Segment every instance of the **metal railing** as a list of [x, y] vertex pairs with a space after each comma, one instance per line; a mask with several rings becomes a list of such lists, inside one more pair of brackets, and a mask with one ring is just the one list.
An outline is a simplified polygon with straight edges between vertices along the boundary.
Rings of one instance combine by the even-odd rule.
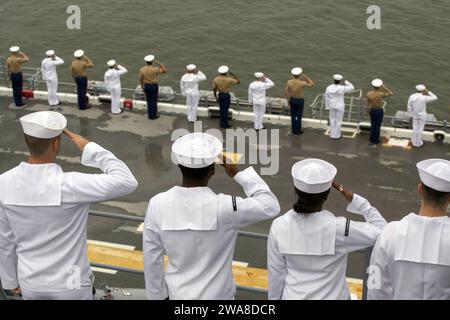
[[[98, 217], [115, 219], [127, 221], [138, 222], [144, 222], [144, 217], [135, 216], [124, 214], [115, 213], [100, 211], [90, 210], [88, 215]], [[372, 247], [371, 247], [364, 250], [356, 251], [364, 255], [364, 264], [365, 268], [364, 271], [365, 275], [363, 281], [363, 287], [362, 298], [364, 301], [367, 297], [367, 278], [368, 276], [366, 272], [368, 266], [370, 262], [370, 256], [372, 251]], [[104, 264], [92, 263], [91, 266], [108, 269], [143, 275], [145, 273], [141, 270], [131, 269], [130, 268], [118, 267]], [[257, 233], [238, 230], [238, 236], [254, 239], [268, 240], [268, 235], [266, 234]], [[267, 294], [269, 292], [265, 289], [245, 286], [236, 285], [237, 289], [240, 290], [255, 293]]]

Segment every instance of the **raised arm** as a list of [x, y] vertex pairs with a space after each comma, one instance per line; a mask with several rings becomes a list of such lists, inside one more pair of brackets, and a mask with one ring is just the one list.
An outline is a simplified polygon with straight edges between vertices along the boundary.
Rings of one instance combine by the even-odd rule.
[[280, 253], [277, 240], [276, 240], [274, 224], [273, 223], [269, 235], [267, 247], [267, 253], [268, 275], [268, 300], [281, 300], [285, 283], [286, 276], [287, 272], [286, 260], [284, 256]]
[[154, 62], [158, 64], [160, 68], [160, 72], [163, 73], [167, 73], [168, 70], [167, 69], [162, 63], [155, 59]]
[[427, 103], [437, 101], [438, 99], [438, 98], [435, 94], [430, 91], [427, 90], [426, 93]]
[[86, 56], [83, 56], [83, 60], [84, 59], [86, 63], [86, 67], [89, 68], [95, 67], [94, 66], [94, 65], [91, 59]]
[[29, 62], [30, 60], [28, 56], [23, 52], [20, 52], [21, 58], [21, 62]]
[[316, 83], [305, 74], [303, 74], [303, 77], [306, 83], [306, 86], [309, 87], [313, 87], [315, 84]]
[[197, 80], [197, 82], [205, 81], [207, 78], [206, 76], [202, 71], [198, 70], [196, 74]]
[[374, 245], [375, 242], [383, 230], [387, 223], [386, 221], [375, 207], [371, 206], [369, 202], [364, 198], [352, 192], [337, 184], [333, 184], [334, 188], [338, 190], [346, 199], [349, 203], [347, 207], [347, 211], [355, 214], [359, 214], [363, 216], [366, 222], [357, 222], [341, 217], [337, 219], [337, 232], [336, 236], [337, 242], [342, 247], [345, 252], [351, 252], [366, 248]]
[[236, 84], [240, 84], [241, 80], [240, 82], [240, 78], [230, 71], [229, 72], [230, 76], [234, 79], [236, 80]]
[[12, 290], [18, 288], [19, 286], [17, 275], [17, 262], [18, 260], [16, 252], [16, 245], [14, 241], [14, 236], [12, 231], [10, 227], [8, 219], [3, 207], [0, 202], [0, 271], [0, 277], [3, 288], [7, 290]]
[[394, 92], [392, 91], [387, 87], [383, 85], [382, 88], [385, 92], [386, 93], [385, 96], [393, 96], [394, 94]]
[[224, 196], [225, 211], [230, 213], [233, 224], [236, 229], [243, 227], [265, 220], [272, 218], [279, 214], [280, 210], [280, 206], [278, 200], [269, 187], [253, 168], [251, 167], [239, 172], [231, 160], [224, 157], [224, 166], [228, 176], [232, 177], [235, 181], [241, 185], [248, 198]]
[[165, 251], [160, 236], [160, 230], [154, 220], [154, 214], [152, 210], [152, 202], [150, 201], [147, 211], [144, 224], [143, 243], [144, 266], [145, 280], [145, 287], [146, 297], [150, 300], [163, 300], [168, 298], [168, 292], [165, 280], [164, 267], [164, 255]]
[[343, 88], [344, 88], [344, 93], [347, 93], [353, 91], [355, 89], [354, 85], [350, 82], [346, 80], [345, 80]]
[[89, 141], [67, 130], [65, 132], [69, 137], [82, 151], [82, 158], [81, 163], [86, 166], [100, 169], [104, 174], [86, 174], [74, 172], [66, 173], [63, 185], [63, 194], [68, 197], [65, 201], [69, 203], [74, 202], [82, 202], [89, 203], [108, 200], [126, 195], [134, 191], [139, 184], [125, 163], [116, 158], [114, 154], [95, 143]]

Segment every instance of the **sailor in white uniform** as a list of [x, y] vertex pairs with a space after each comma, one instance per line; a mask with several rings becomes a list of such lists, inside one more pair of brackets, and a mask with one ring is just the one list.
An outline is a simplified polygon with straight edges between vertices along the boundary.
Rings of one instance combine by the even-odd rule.
[[50, 107], [58, 106], [60, 103], [57, 96], [58, 84], [58, 76], [56, 70], [57, 66], [64, 64], [64, 61], [56, 55], [54, 50], [48, 50], [46, 53], [46, 58], [42, 60], [41, 66], [42, 80], [46, 81], [48, 94], [48, 102]]
[[268, 78], [261, 72], [254, 73], [255, 79], [249, 86], [248, 91], [248, 95], [249, 103], [253, 104], [254, 120], [254, 128], [257, 130], [264, 129], [263, 122], [266, 109], [266, 91], [274, 86], [273, 81]]
[[[223, 165], [228, 176], [232, 178], [242, 187], [248, 198], [243, 198], [222, 194], [217, 194], [207, 186], [215, 171], [214, 161], [222, 151], [222, 142], [211, 135], [203, 133], [191, 133], [180, 138], [172, 145], [172, 159], [178, 164], [183, 176], [182, 184], [155, 196], [150, 200], [145, 219], [143, 241], [146, 294], [148, 299], [211, 299], [233, 299], [236, 291], [232, 270], [232, 261], [238, 229], [276, 216], [280, 210], [277, 198], [252, 167], [239, 171], [235, 165], [226, 161]], [[169, 261], [167, 271], [164, 274], [164, 257], [166, 253]]]
[[[126, 165], [111, 153], [95, 143], [65, 129], [67, 121], [63, 115], [50, 111], [42, 111], [25, 115], [20, 119], [30, 153], [29, 159], [0, 176], [0, 278], [4, 289], [21, 288], [24, 299], [92, 299], [93, 276], [87, 256], [86, 235], [86, 228], [90, 203], [116, 198], [131, 193], [137, 186], [137, 181]], [[104, 174], [85, 174], [77, 172], [63, 172], [62, 168], [54, 162], [59, 152], [63, 130], [82, 152], [81, 163], [86, 166], [100, 169]]]
[[[269, 299], [276, 300], [281, 299], [286, 300], [293, 299], [297, 300], [310, 299], [351, 299], [346, 280], [347, 254], [373, 245], [380, 234], [386, 222], [376, 208], [372, 207], [368, 201], [362, 197], [347, 190], [340, 185], [332, 183], [337, 171], [335, 167], [328, 162], [318, 159], [307, 159], [297, 163], [293, 166], [292, 171], [296, 193], [298, 198], [292, 209], [282, 216], [274, 220], [269, 234], [268, 249]], [[367, 222], [357, 222], [341, 217], [337, 217], [323, 207], [332, 186], [339, 190], [348, 202], [347, 211], [362, 215]]]
[[119, 114], [123, 112], [120, 107], [121, 89], [121, 82], [120, 77], [128, 72], [126, 68], [120, 65], [114, 60], [110, 60], [106, 63], [109, 68], [105, 73], [104, 78], [106, 89], [110, 92], [111, 100], [111, 112], [114, 114]]
[[333, 77], [335, 83], [330, 85], [326, 88], [325, 95], [325, 107], [329, 110], [330, 126], [330, 139], [337, 139], [341, 138], [341, 128], [345, 110], [344, 94], [353, 91], [355, 88], [351, 82], [344, 80], [343, 76], [339, 74], [335, 74]]
[[438, 97], [426, 88], [424, 84], [420, 84], [416, 86], [416, 93], [412, 94], [409, 98], [407, 108], [408, 112], [412, 113], [413, 127], [413, 134], [411, 140], [412, 146], [416, 147], [420, 147], [423, 145], [422, 136], [423, 132], [426, 122], [427, 113], [426, 111], [427, 103], [433, 102], [438, 100]]
[[197, 109], [199, 102], [200, 98], [199, 87], [199, 82], [203, 81], [207, 79], [204, 73], [197, 69], [197, 66], [193, 64], [189, 64], [186, 68], [186, 73], [182, 77], [180, 81], [180, 87], [182, 95], [186, 98], [187, 114], [187, 118], [189, 122], [193, 122], [197, 121]]
[[388, 223], [377, 242], [372, 253], [368, 284], [368, 299], [433, 300], [437, 299], [450, 300], [450, 219], [448, 215], [448, 208], [450, 204], [450, 161], [439, 159], [430, 159], [419, 162], [417, 166], [421, 182], [418, 188], [418, 192], [422, 199], [419, 214], [411, 213], [399, 221]]

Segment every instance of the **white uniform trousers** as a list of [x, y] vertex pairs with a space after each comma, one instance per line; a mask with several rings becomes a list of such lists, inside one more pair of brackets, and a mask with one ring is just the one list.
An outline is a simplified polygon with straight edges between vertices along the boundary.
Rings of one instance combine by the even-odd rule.
[[121, 87], [112, 87], [111, 89], [110, 87], [111, 105], [111, 111], [114, 115], [115, 114], [121, 113], [120, 103], [121, 93]]
[[254, 126], [255, 130], [258, 130], [263, 129], [263, 122], [266, 109], [266, 105], [264, 104], [255, 104], [254, 102], [253, 106], [254, 118]]
[[58, 81], [52, 80], [46, 80], [48, 95], [48, 102], [50, 106], [55, 106], [59, 104], [59, 101], [57, 95], [58, 85]]
[[423, 145], [422, 136], [423, 132], [426, 122], [426, 115], [413, 115], [413, 132], [411, 141], [413, 146], [416, 147], [420, 147]]
[[187, 118], [190, 123], [191, 122], [197, 121], [197, 113], [196, 115], [198, 105], [199, 103], [200, 97], [199, 93], [186, 93]]
[[81, 287], [83, 288], [71, 290], [59, 292], [41, 292], [29, 291], [22, 288], [22, 296], [24, 300], [93, 300], [93, 291], [92, 287]]
[[341, 136], [341, 128], [343, 120], [344, 114], [344, 110], [342, 109], [330, 109], [329, 111], [330, 125], [330, 138], [335, 139], [339, 139]]

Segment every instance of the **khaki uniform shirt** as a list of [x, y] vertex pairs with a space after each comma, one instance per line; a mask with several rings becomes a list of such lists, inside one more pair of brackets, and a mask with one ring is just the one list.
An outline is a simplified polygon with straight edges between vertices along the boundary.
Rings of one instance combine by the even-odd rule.
[[216, 77], [213, 82], [213, 89], [220, 92], [223, 92], [227, 93], [231, 91], [230, 90], [231, 85], [236, 84], [238, 84], [238, 80], [237, 80], [234, 78], [226, 76], [220, 75]]
[[84, 60], [77, 59], [73, 61], [70, 68], [70, 71], [73, 77], [85, 77], [87, 76], [86, 69], [87, 69], [93, 66], [92, 65], [86, 61]]
[[384, 104], [384, 98], [388, 96], [387, 92], [379, 90], [372, 90], [367, 93], [367, 102], [369, 107], [372, 108], [383, 108]]
[[308, 82], [295, 78], [287, 81], [286, 88], [288, 92], [290, 97], [293, 98], [299, 99], [304, 97], [304, 89], [305, 87], [309, 87], [311, 86]]
[[21, 68], [22, 64], [28, 61], [28, 60], [23, 57], [19, 56], [12, 55], [6, 60], [6, 64], [9, 72], [12, 73], [17, 73], [21, 72]]
[[140, 69], [140, 81], [144, 84], [148, 83], [153, 84], [158, 83], [158, 75], [163, 73], [161, 68], [150, 65], [146, 65]]

